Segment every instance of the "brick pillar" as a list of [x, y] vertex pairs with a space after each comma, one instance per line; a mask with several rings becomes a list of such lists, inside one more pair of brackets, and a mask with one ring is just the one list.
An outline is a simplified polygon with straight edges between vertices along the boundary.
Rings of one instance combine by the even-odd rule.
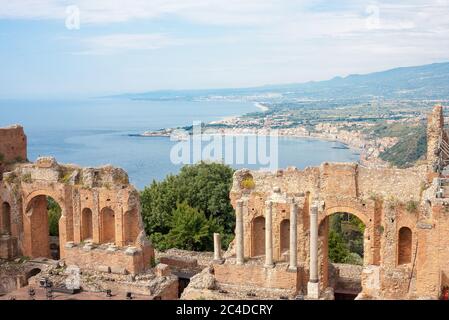
[[266, 203], [265, 214], [265, 267], [272, 267], [274, 266], [273, 259], [273, 249], [272, 228], [272, 210], [273, 202], [271, 201], [267, 201]]
[[244, 241], [243, 220], [243, 200], [237, 200], [236, 215], [236, 263], [240, 265], [244, 263]]
[[443, 133], [444, 123], [443, 110], [441, 105], [436, 105], [428, 116], [427, 123], [427, 160], [429, 165], [431, 169], [435, 169], [435, 167], [438, 163], [438, 158], [439, 142], [441, 137], [445, 138]]

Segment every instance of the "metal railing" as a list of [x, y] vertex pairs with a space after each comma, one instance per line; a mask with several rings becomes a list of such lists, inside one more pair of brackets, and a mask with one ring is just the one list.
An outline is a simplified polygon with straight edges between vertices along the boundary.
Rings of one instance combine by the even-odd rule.
[[437, 170], [440, 174], [444, 168], [449, 165], [449, 143], [444, 140], [443, 138], [443, 134], [441, 134], [439, 138], [438, 149], [438, 157]]

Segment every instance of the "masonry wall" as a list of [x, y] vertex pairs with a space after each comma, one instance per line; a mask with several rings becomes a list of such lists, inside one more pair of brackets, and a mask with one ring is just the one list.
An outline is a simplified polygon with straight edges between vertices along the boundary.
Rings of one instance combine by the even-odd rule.
[[[17, 247], [16, 254], [31, 257], [50, 257], [49, 242], [49, 228], [47, 208], [47, 197], [50, 197], [57, 202], [62, 211], [59, 223], [59, 245], [61, 258], [86, 268], [102, 260], [114, 267], [126, 269], [130, 273], [139, 273], [150, 267], [150, 263], [154, 258], [154, 251], [144, 232], [138, 191], [129, 184], [127, 175], [123, 170], [109, 166], [98, 168], [83, 168], [71, 165], [60, 165], [52, 157], [42, 157], [34, 163], [22, 163], [12, 165], [10, 170], [2, 174], [3, 178], [0, 182], [0, 197], [1, 203], [7, 202], [11, 208], [11, 241], [15, 241]], [[86, 242], [102, 245], [108, 242], [112, 252], [116, 248], [128, 248], [137, 252], [130, 256], [123, 253], [124, 249], [112, 255], [108, 250], [98, 251], [80, 251], [74, 255], [74, 249], [68, 254], [67, 244], [80, 245]], [[111, 212], [108, 225], [102, 223], [101, 212]], [[91, 230], [91, 237], [87, 239], [82, 236], [87, 224]], [[92, 213], [83, 217], [83, 210], [88, 210]], [[107, 241], [101, 237], [109, 233]]]
[[65, 255], [65, 260], [67, 264], [71, 264], [79, 266], [81, 268], [104, 272], [108, 270], [113, 273], [122, 274], [138, 274], [143, 272], [149, 268], [152, 256], [145, 256], [143, 250], [136, 250], [128, 253], [125, 249], [118, 249], [111, 251], [106, 247], [95, 246], [93, 247], [89, 246], [85, 247], [82, 245], [76, 245], [72, 247], [66, 248]]
[[286, 265], [279, 265], [273, 268], [260, 268], [260, 266], [252, 264], [237, 265], [233, 264], [214, 264], [214, 273], [216, 281], [229, 284], [254, 286], [268, 288], [293, 290], [291, 292], [296, 292], [298, 287], [301, 285], [301, 281], [300, 272], [296, 273], [288, 272], [286, 270]]
[[[304, 279], [308, 278], [309, 258], [309, 209], [312, 201], [319, 204], [319, 222], [320, 226], [319, 247], [319, 272], [322, 291], [329, 283], [327, 249], [327, 217], [338, 212], [347, 212], [355, 215], [363, 221], [366, 227], [364, 237], [364, 265], [378, 267], [378, 297], [397, 299], [427, 295], [435, 298], [440, 290], [443, 282], [447, 282], [446, 269], [442, 266], [443, 262], [438, 258], [431, 265], [425, 261], [424, 256], [438, 255], [437, 250], [447, 251], [447, 243], [436, 235], [438, 228], [434, 229], [430, 235], [425, 222], [429, 217], [429, 204], [423, 200], [433, 196], [428, 178], [426, 165], [407, 169], [383, 168], [369, 168], [355, 164], [333, 163], [325, 163], [318, 168], [309, 168], [302, 170], [291, 168], [274, 172], [257, 172], [242, 170], [236, 172], [231, 193], [231, 202], [235, 205], [237, 199], [244, 199], [244, 251], [246, 258], [254, 257], [254, 241], [262, 235], [255, 234], [254, 219], [265, 216], [265, 202], [269, 200], [273, 201], [273, 257], [276, 263], [284, 262], [286, 257], [281, 255], [281, 238], [286, 236], [281, 233], [281, 223], [290, 217], [289, 199], [293, 197], [299, 208], [297, 219], [298, 223], [297, 236], [298, 263]], [[411, 229], [412, 237], [410, 248], [405, 248], [410, 254], [410, 262], [402, 264], [397, 260], [400, 254], [398, 244], [399, 231], [403, 226]], [[242, 188], [241, 179], [252, 175], [255, 187], [249, 190]], [[251, 271], [256, 278], [244, 281], [263, 286], [272, 285], [257, 281], [257, 271]], [[225, 277], [239, 277], [238, 271]], [[439, 228], [447, 228], [442, 220]], [[304, 283], [298, 288], [305, 290]]]
[[19, 161], [23, 161], [27, 159], [27, 139], [23, 129], [21, 126], [16, 125], [10, 127], [4, 128], [0, 128], [0, 163], [9, 163]]

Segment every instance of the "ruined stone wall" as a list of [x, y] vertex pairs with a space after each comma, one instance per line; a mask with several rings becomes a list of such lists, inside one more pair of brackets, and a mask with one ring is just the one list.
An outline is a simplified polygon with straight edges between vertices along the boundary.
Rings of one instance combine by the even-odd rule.
[[215, 264], [214, 267], [215, 281], [230, 284], [261, 287], [266, 288], [287, 289], [296, 292], [300, 281], [300, 273], [286, 272], [286, 265], [280, 265], [273, 268], [261, 268], [256, 264], [246, 264], [242, 265], [230, 264]]
[[[154, 251], [145, 234], [141, 214], [139, 195], [136, 189], [129, 184], [128, 177], [123, 170], [109, 166], [98, 168], [83, 168], [72, 165], [60, 165], [51, 157], [40, 158], [34, 163], [18, 163], [10, 165], [7, 172], [2, 173], [3, 178], [0, 184], [0, 199], [2, 203], [6, 202], [11, 208], [11, 233], [8, 237], [15, 241], [17, 248], [15, 255], [22, 255], [32, 257], [50, 257], [48, 230], [47, 197], [51, 197], [60, 206], [62, 215], [59, 221], [59, 242], [60, 258], [66, 258], [75, 264], [79, 264], [86, 268], [94, 268], [100, 259], [104, 259], [105, 263], [125, 269], [131, 273], [141, 272], [150, 266], [150, 262], [154, 259]], [[79, 257], [73, 254], [73, 249], [67, 256], [67, 244], [80, 245], [86, 243], [106, 245], [106, 241], [112, 252], [116, 248], [129, 248], [134, 252], [130, 255], [119, 249], [114, 255], [107, 255], [95, 250], [96, 256], [80, 251]], [[110, 219], [105, 222], [102, 213], [109, 212]], [[90, 229], [89, 236], [85, 237], [87, 225]], [[87, 210], [91, 213], [87, 215], [82, 213]], [[107, 241], [103, 239], [108, 234]], [[12, 258], [11, 254], [5, 258]]]
[[427, 183], [427, 170], [426, 166], [413, 167], [408, 169], [386, 168], [367, 168], [362, 166], [358, 166], [357, 175], [357, 181], [359, 197], [363, 199], [376, 198], [380, 197], [386, 199], [395, 199], [401, 201], [408, 201], [410, 200], [419, 201]]
[[82, 245], [84, 244], [77, 245], [69, 243], [70, 244], [66, 244], [65, 256], [64, 258], [67, 265], [76, 265], [83, 269], [93, 270], [107, 273], [122, 274], [124, 275], [129, 274], [138, 274], [144, 272], [150, 266], [150, 260], [144, 254], [143, 249], [133, 248], [118, 248], [92, 244]]
[[4, 128], [0, 128], [0, 163], [8, 163], [20, 161], [23, 161], [27, 159], [27, 140], [26, 136], [22, 127], [17, 125]]
[[429, 165], [429, 169], [435, 170], [438, 164], [439, 144], [440, 138], [441, 138], [448, 142], [448, 137], [444, 130], [444, 122], [443, 109], [441, 105], [439, 105], [434, 107], [433, 111], [429, 114], [428, 118], [427, 127], [427, 146], [428, 144], [427, 153], [427, 160]]
[[[262, 172], [242, 170], [236, 172], [231, 193], [231, 200], [234, 206], [239, 198], [244, 201], [243, 213], [244, 219], [244, 256], [250, 258], [255, 256], [254, 243], [261, 235], [255, 233], [254, 221], [258, 217], [265, 217], [265, 203], [268, 199], [273, 202], [273, 258], [277, 264], [289, 258], [281, 253], [281, 239], [287, 235], [281, 234], [281, 223], [290, 217], [289, 199], [294, 198], [299, 208], [298, 213], [297, 243], [298, 263], [301, 278], [307, 279], [309, 265], [309, 212], [312, 201], [319, 204], [319, 269], [321, 289], [324, 290], [329, 283], [327, 242], [328, 232], [327, 218], [334, 213], [347, 212], [356, 215], [366, 226], [364, 237], [364, 268], [379, 268], [363, 275], [366, 292], [379, 294], [378, 298], [410, 298], [424, 295], [435, 298], [447, 276], [443, 261], [437, 257], [439, 250], [446, 252], [449, 243], [438, 236], [436, 230], [446, 230], [449, 219], [443, 218], [438, 226], [430, 236], [428, 230], [429, 207], [428, 200], [433, 197], [428, 178], [427, 166], [421, 166], [408, 169], [382, 168], [369, 168], [355, 164], [333, 163], [325, 163], [319, 167], [302, 170], [291, 168], [274, 172]], [[408, 263], [400, 263], [399, 234], [401, 228], [409, 228], [411, 232], [410, 247], [403, 249], [410, 255]], [[270, 285], [257, 280], [257, 271], [251, 271], [256, 279], [244, 281], [260, 285]], [[253, 188], [245, 188], [241, 181], [249, 178], [253, 180]], [[423, 258], [427, 256], [435, 256], [434, 262], [430, 263]], [[276, 285], [284, 285], [281, 279]], [[233, 277], [239, 277], [237, 272]]]
[[449, 240], [447, 236], [449, 233], [449, 208], [444, 201], [437, 201], [432, 208], [431, 215], [427, 219], [423, 220], [418, 223], [418, 235], [417, 239], [419, 248], [417, 256], [416, 267], [416, 280], [413, 295], [422, 297], [439, 298], [443, 286], [449, 286], [447, 275], [449, 274], [449, 267], [447, 263], [449, 258]]

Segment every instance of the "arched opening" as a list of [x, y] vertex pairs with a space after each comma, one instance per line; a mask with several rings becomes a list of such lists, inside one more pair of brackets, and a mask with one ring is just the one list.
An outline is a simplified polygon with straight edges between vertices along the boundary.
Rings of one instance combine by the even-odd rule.
[[133, 245], [139, 233], [139, 224], [137, 211], [138, 210], [135, 209], [128, 211], [124, 214], [124, 219], [123, 223], [124, 227], [124, 235], [125, 245]]
[[4, 202], [3, 201], [1, 209], [0, 222], [0, 235], [11, 235], [11, 208], [9, 204], [10, 203]]
[[410, 228], [406, 227], [402, 227], [399, 231], [398, 238], [398, 265], [406, 264], [411, 263], [412, 255], [412, 232]]
[[82, 239], [83, 241], [87, 240], [91, 240], [93, 237], [93, 228], [92, 215], [92, 211], [88, 208], [86, 208], [82, 210], [81, 224], [82, 226]]
[[254, 218], [252, 224], [252, 250], [251, 252], [253, 257], [265, 255], [265, 218], [261, 216], [258, 217]]
[[290, 232], [290, 223], [289, 219], [285, 219], [281, 221], [280, 228], [280, 254], [281, 258], [285, 261], [287, 261], [286, 258], [288, 256], [289, 252]]
[[346, 212], [336, 212], [323, 220], [319, 228], [319, 233], [322, 249], [322, 273], [323, 281], [326, 285], [334, 289], [334, 295], [336, 300], [341, 300], [354, 299], [362, 290], [361, 277], [364, 261], [364, 241], [365, 225], [356, 215]]
[[101, 210], [100, 217], [101, 228], [100, 237], [100, 242], [103, 243], [115, 243], [115, 214], [113, 210], [109, 208], [104, 208]]
[[30, 218], [30, 227], [31, 249], [32, 257], [44, 257], [59, 260], [60, 256], [59, 227], [59, 222], [62, 215], [62, 210], [60, 206], [52, 197], [44, 195], [38, 195], [31, 200], [28, 205], [27, 212]]

